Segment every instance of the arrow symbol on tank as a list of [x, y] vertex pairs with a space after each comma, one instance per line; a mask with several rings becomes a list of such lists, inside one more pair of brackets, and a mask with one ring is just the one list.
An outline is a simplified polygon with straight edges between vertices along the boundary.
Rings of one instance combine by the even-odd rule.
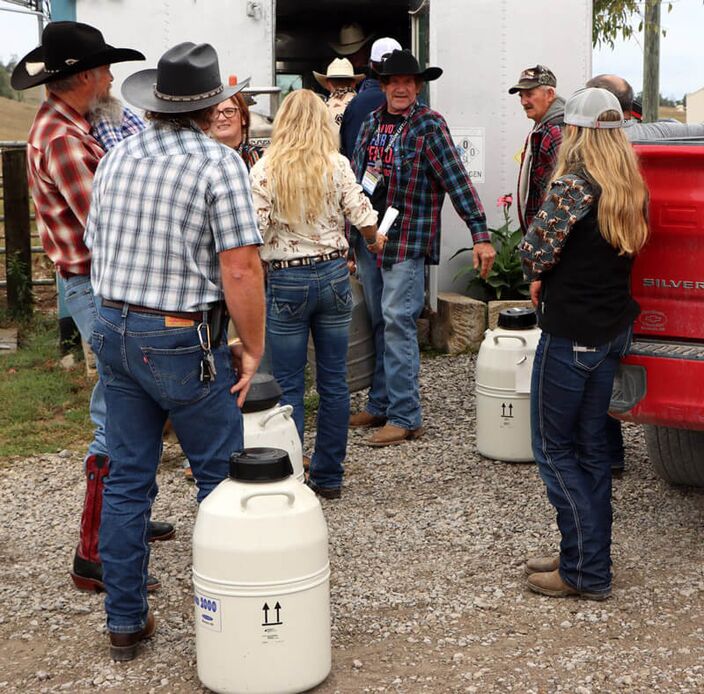
[[262, 626], [266, 626], [269, 624], [268, 619], [268, 613], [270, 608], [269, 607], [267, 603], [265, 603], [262, 609], [264, 613], [264, 620], [265, 620]]
[[513, 405], [510, 403], [508, 407], [509, 411], [509, 417], [510, 417], [514, 416], [512, 415]]
[[277, 601], [276, 606], [275, 604], [276, 616], [277, 623], [280, 623], [280, 614], [281, 606], [279, 602]]

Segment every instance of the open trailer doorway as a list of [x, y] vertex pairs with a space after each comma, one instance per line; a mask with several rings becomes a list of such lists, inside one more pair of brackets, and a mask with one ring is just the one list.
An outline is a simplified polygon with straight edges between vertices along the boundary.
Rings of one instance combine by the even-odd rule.
[[347, 55], [355, 67], [356, 73], [368, 63], [368, 51], [375, 38], [390, 36], [414, 51], [422, 64], [427, 62], [427, 29], [429, 0], [355, 0], [276, 0], [275, 64], [276, 86], [280, 87], [282, 97], [293, 89], [308, 88], [320, 92], [320, 88], [313, 76], [313, 71], [324, 72], [331, 61], [337, 54], [331, 45], [339, 42], [341, 28], [346, 25], [358, 24], [367, 40], [357, 52]]

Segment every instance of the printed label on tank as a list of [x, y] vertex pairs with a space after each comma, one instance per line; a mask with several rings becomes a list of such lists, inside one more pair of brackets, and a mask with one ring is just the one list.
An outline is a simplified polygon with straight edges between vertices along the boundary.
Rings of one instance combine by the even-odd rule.
[[267, 645], [278, 645], [284, 643], [282, 628], [284, 624], [283, 615], [283, 608], [281, 604], [278, 600], [274, 601], [265, 601], [262, 606], [260, 614], [262, 618], [261, 622], [262, 634], [262, 644]]
[[221, 601], [201, 594], [195, 593], [194, 598], [196, 613], [197, 624], [217, 632], [222, 632], [221, 613]]

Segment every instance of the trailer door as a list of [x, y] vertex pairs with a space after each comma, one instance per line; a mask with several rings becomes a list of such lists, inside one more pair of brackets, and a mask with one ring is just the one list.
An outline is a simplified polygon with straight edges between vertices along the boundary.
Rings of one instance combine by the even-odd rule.
[[[229, 0], [104, 0], [76, 0], [76, 19], [100, 28], [109, 44], [135, 48], [146, 55], [145, 63], [122, 63], [112, 66], [115, 77], [115, 93], [119, 95], [119, 86], [127, 76], [144, 67], [155, 67], [160, 56], [169, 48], [180, 42], [211, 43], [218, 52], [221, 75], [226, 83], [231, 75], [241, 80], [250, 75], [254, 86], [268, 86], [273, 84], [274, 74], [273, 44], [275, 15], [274, 0], [253, 0], [233, 2]], [[266, 110], [265, 99], [261, 99], [261, 106]]]

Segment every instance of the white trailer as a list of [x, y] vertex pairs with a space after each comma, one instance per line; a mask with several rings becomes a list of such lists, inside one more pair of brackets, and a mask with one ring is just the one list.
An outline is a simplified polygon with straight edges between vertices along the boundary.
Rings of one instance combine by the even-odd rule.
[[[428, 88], [430, 105], [444, 115], [457, 142], [466, 148], [466, 162], [492, 225], [499, 220], [496, 198], [516, 189], [519, 153], [532, 122], [525, 118], [517, 97], [506, 93], [523, 68], [540, 63], [548, 65], [558, 77], [558, 92], [566, 96], [585, 83], [591, 73], [592, 0], [314, 0], [87, 0], [54, 0], [54, 19], [75, 19], [100, 27], [110, 44], [137, 48], [146, 54], [146, 65], [153, 67], [164, 50], [181, 41], [210, 42], [218, 50], [223, 76], [251, 77], [253, 86], [315, 86], [311, 70], [323, 71], [333, 54], [328, 44], [343, 23], [355, 21], [377, 36], [391, 35], [412, 49], [421, 62], [442, 67], [445, 74]], [[454, 276], [468, 257], [447, 261], [454, 251], [469, 244], [469, 234], [448, 202], [444, 209], [441, 264], [432, 281], [441, 289], [459, 288]], [[116, 86], [141, 66], [138, 62], [114, 65]], [[260, 97], [255, 109], [270, 115], [273, 106]]]

